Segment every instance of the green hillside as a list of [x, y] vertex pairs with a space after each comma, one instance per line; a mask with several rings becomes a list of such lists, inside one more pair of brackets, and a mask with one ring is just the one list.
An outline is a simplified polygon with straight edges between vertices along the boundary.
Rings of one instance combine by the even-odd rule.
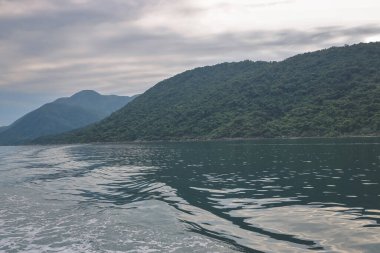
[[246, 61], [235, 63], [226, 63], [194, 69], [180, 74], [159, 83], [123, 108], [102, 121], [89, 127], [62, 135], [38, 140], [38, 142], [45, 143], [147, 140], [198, 139], [265, 137], [308, 137], [325, 136], [380, 135], [380, 43], [368, 43], [329, 49], [298, 55], [280, 62], [256, 62]]

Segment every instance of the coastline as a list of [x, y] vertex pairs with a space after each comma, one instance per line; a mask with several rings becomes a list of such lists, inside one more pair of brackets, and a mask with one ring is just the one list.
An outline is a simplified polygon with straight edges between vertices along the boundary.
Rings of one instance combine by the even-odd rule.
[[98, 145], [117, 144], [134, 144], [157, 143], [172, 143], [211, 142], [220, 142], [249, 141], [283, 141], [292, 140], [296, 141], [309, 140], [330, 140], [359, 139], [359, 138], [372, 139], [380, 138], [380, 135], [353, 135], [351, 136], [337, 136], [333, 137], [329, 136], [324, 136], [302, 137], [275, 137], [271, 138], [265, 137], [249, 137], [245, 138], [241, 137], [233, 138], [199, 138], [177, 139], [173, 139], [151, 140], [144, 140], [122, 141], [110, 141], [88, 142], [79, 142], [57, 143], [53, 143], [39, 144], [31, 143], [16, 145], [2, 145], [5, 146], [50, 146], [73, 145], [77, 145], [94, 144]]

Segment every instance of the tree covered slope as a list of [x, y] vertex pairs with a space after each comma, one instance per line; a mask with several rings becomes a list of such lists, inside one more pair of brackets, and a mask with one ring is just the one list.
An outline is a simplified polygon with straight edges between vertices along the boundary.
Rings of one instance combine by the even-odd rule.
[[51, 103], [46, 104], [22, 117], [0, 132], [0, 145], [4, 145], [21, 144], [41, 136], [56, 134], [82, 127], [100, 120], [108, 116], [113, 112], [126, 105], [132, 98], [126, 97], [110, 95], [111, 96], [101, 95], [94, 91], [85, 91], [79, 92], [68, 98], [61, 98]]
[[279, 62], [256, 62], [246, 61], [234, 63], [226, 63], [194, 69], [177, 75], [159, 83], [129, 104], [102, 121], [89, 127], [51, 138], [41, 139], [36, 142], [43, 143], [56, 143], [114, 141], [147, 140], [200, 139], [251, 137], [304, 137], [360, 135], [380, 135], [380, 42], [341, 47], [336, 47], [315, 52], [298, 55]]

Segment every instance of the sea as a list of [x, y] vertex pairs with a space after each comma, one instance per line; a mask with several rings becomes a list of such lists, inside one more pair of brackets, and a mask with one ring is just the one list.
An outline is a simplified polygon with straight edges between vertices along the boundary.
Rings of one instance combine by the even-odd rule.
[[0, 147], [0, 252], [201, 252], [371, 252], [380, 253], [380, 138], [321, 138], [317, 139], [281, 139], [175, 142], [157, 142], [135, 143]]

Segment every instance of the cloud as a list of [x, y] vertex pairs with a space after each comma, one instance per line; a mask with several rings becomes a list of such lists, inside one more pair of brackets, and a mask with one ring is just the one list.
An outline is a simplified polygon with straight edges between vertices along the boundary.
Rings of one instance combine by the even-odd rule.
[[353, 13], [354, 1], [344, 1], [345, 9], [341, 12], [337, 12], [341, 5], [328, 4], [326, 0], [319, 1], [320, 5], [312, 4], [309, 8], [303, 1], [225, 0], [180, 0], [176, 1], [162, 0], [70, 0], [66, 1], [54, 0], [0, 0], [0, 94], [14, 94], [13, 99], [29, 97], [31, 101], [45, 102], [44, 98], [67, 96], [81, 89], [94, 89], [100, 92], [130, 95], [142, 92], [161, 80], [191, 68], [228, 61], [253, 60], [280, 60], [298, 53], [329, 47], [372, 40], [380, 35], [379, 19], [373, 1], [362, 0]]

